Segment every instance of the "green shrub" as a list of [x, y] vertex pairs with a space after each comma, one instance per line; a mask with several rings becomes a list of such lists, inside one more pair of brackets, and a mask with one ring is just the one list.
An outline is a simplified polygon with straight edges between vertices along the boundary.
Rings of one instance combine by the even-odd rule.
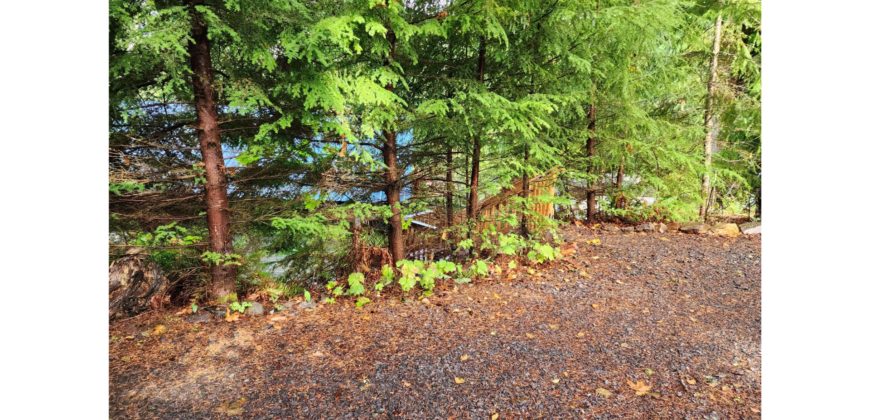
[[527, 254], [528, 259], [534, 264], [538, 264], [554, 260], [560, 256], [559, 250], [546, 243], [534, 243], [531, 250]]

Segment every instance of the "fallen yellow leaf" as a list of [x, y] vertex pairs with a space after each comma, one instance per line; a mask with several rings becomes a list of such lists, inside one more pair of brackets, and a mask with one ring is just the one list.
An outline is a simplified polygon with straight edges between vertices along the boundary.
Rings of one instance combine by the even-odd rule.
[[581, 338], [585, 336], [586, 334], [586, 333], [581, 331], [582, 332], [578, 332], [576, 335], [577, 338]]
[[559, 325], [555, 324], [548, 324], [548, 328], [551, 330], [557, 330], [559, 329]]
[[686, 380], [687, 383], [691, 385], [697, 384], [695, 379], [691, 377], [687, 377]]
[[601, 245], [601, 240], [598, 238], [593, 238], [595, 239], [587, 240], [586, 243], [590, 245], [597, 246]]
[[491, 420], [497, 420], [499, 418], [499, 414], [498, 413], [494, 413], [493, 415], [492, 413]]
[[527, 333], [525, 334], [527, 338], [531, 338], [529, 339], [535, 338], [535, 335], [531, 333]]
[[560, 379], [558, 378], [554, 378], [550, 381], [554, 384], [558, 384], [560, 381]]
[[461, 361], [466, 361], [470, 359], [470, 356], [467, 354], [463, 354], [460, 358]]
[[597, 309], [601, 306], [599, 304], [595, 303], [591, 304], [591, 306], [593, 309]]
[[636, 395], [641, 396], [646, 395], [651, 389], [651, 385], [645, 384], [644, 380], [638, 380], [636, 383], [629, 380], [627, 382], [630, 388], [634, 390]]
[[582, 270], [579, 274], [581, 277], [586, 278], [591, 278], [591, 275], [587, 272], [584, 270]]
[[166, 332], [167, 330], [166, 326], [162, 324], [157, 324], [154, 328], [152, 332], [152, 335], [160, 335]]
[[604, 388], [597, 388], [595, 392], [596, 394], [605, 398], [609, 398], [612, 394], [612, 392]]
[[243, 414], [244, 410], [243, 406], [247, 403], [247, 398], [243, 397], [235, 401], [231, 402], [225, 402], [221, 404], [217, 411], [228, 416], [238, 416]]
[[463, 384], [465, 383], [465, 379], [461, 377], [455, 377], [454, 380], [456, 384]]

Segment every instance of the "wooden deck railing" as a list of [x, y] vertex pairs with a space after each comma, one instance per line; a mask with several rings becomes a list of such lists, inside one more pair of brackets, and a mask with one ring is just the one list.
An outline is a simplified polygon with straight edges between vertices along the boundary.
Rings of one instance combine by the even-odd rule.
[[[496, 230], [504, 233], [512, 229], [511, 225], [505, 221], [506, 217], [517, 215], [518, 211], [513, 204], [512, 197], [518, 197], [522, 195], [522, 180], [520, 179], [509, 188], [494, 196], [488, 198], [480, 203], [480, 228], [484, 230], [494, 225]], [[545, 218], [553, 217], [554, 213], [553, 203], [540, 200], [541, 197], [552, 197], [555, 193], [555, 182], [560, 172], [559, 168], [554, 168], [544, 174], [529, 179], [529, 198], [532, 203], [531, 212]]]
[[[415, 219], [436, 227], [438, 229], [412, 228], [405, 236], [405, 246], [409, 258], [420, 259], [431, 259], [438, 254], [445, 252], [448, 248], [446, 238], [443, 231], [446, 224], [446, 217], [443, 211], [439, 209]], [[506, 219], [513, 217], [519, 218], [521, 213], [519, 206], [513, 198], [522, 196], [522, 179], [514, 182], [512, 186], [484, 200], [480, 204], [479, 222], [476, 229], [483, 231], [494, 227], [497, 232], [507, 233], [515, 229]], [[531, 204], [531, 213], [538, 216], [529, 218], [529, 229], [534, 230], [537, 224], [534, 219], [545, 218], [552, 218], [554, 214], [554, 207], [551, 201], [541, 198], [552, 197], [555, 193], [555, 183], [560, 172], [560, 168], [555, 168], [529, 180], [529, 197]], [[458, 226], [465, 222], [464, 214], [454, 214], [454, 225]]]

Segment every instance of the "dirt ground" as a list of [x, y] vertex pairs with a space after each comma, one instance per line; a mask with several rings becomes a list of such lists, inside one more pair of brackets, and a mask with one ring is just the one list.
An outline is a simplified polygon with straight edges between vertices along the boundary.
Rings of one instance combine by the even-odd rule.
[[[358, 310], [349, 299], [311, 309], [294, 308], [272, 315], [243, 317], [236, 322], [191, 323], [172, 311], [149, 313], [110, 325], [110, 417], [115, 418], [405, 418], [508, 419], [519, 418], [615, 418], [719, 419], [760, 418], [761, 360], [760, 236], [728, 238], [672, 233], [638, 233], [606, 232], [573, 226], [564, 230], [566, 259], [530, 270], [528, 266], [468, 285], [454, 286], [449, 281], [428, 299], [383, 297]], [[597, 237], [601, 245], [586, 243]]]

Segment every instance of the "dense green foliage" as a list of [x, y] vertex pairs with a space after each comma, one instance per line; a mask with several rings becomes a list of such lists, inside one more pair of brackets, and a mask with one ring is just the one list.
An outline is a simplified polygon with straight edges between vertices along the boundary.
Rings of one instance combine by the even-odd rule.
[[[359, 297], [358, 307], [368, 302], [362, 291], [397, 283], [401, 290], [432, 290], [435, 279], [451, 277], [460, 283], [489, 272], [483, 259], [469, 264], [402, 260], [395, 269], [373, 261], [377, 282], [367, 285], [354, 266], [354, 239], [365, 248], [385, 248], [387, 239], [381, 225], [390, 214], [384, 198], [383, 133], [399, 132], [398, 168], [404, 187], [400, 204], [404, 215], [446, 207], [446, 194], [453, 193], [455, 213], [463, 214], [469, 186], [471, 138], [480, 140], [481, 198], [491, 197], [525, 175], [533, 177], [560, 166], [556, 198], [535, 198], [555, 202], [560, 220], [575, 216], [587, 184], [601, 185], [601, 213], [627, 220], [692, 220], [702, 200], [704, 117], [713, 23], [720, 12], [724, 20], [718, 84], [713, 102], [718, 137], [712, 179], [719, 196], [713, 211], [747, 213], [760, 198], [760, 2], [747, 0], [415, 0], [211, 0], [196, 6], [163, 0], [110, 1], [110, 226], [113, 256], [131, 246], [150, 247], [152, 257], [170, 274], [193, 285], [202, 283], [205, 264], [239, 264], [239, 287], [273, 288], [282, 282], [330, 283], [329, 294]], [[196, 131], [187, 45], [191, 40], [189, 7], [195, 7], [207, 21], [226, 164], [236, 254], [214, 255], [205, 247], [204, 181]], [[545, 228], [530, 237], [491, 231], [467, 243], [468, 226], [457, 224], [446, 237], [458, 253], [521, 256], [538, 263], [557, 258], [558, 249], [539, 242]], [[587, 156], [586, 141], [591, 136], [587, 111], [595, 105], [597, 152]], [[532, 218], [531, 199], [515, 198], [512, 205]], [[614, 180], [621, 165], [626, 181], [618, 186]], [[626, 207], [616, 207], [617, 197], [626, 197]]]

